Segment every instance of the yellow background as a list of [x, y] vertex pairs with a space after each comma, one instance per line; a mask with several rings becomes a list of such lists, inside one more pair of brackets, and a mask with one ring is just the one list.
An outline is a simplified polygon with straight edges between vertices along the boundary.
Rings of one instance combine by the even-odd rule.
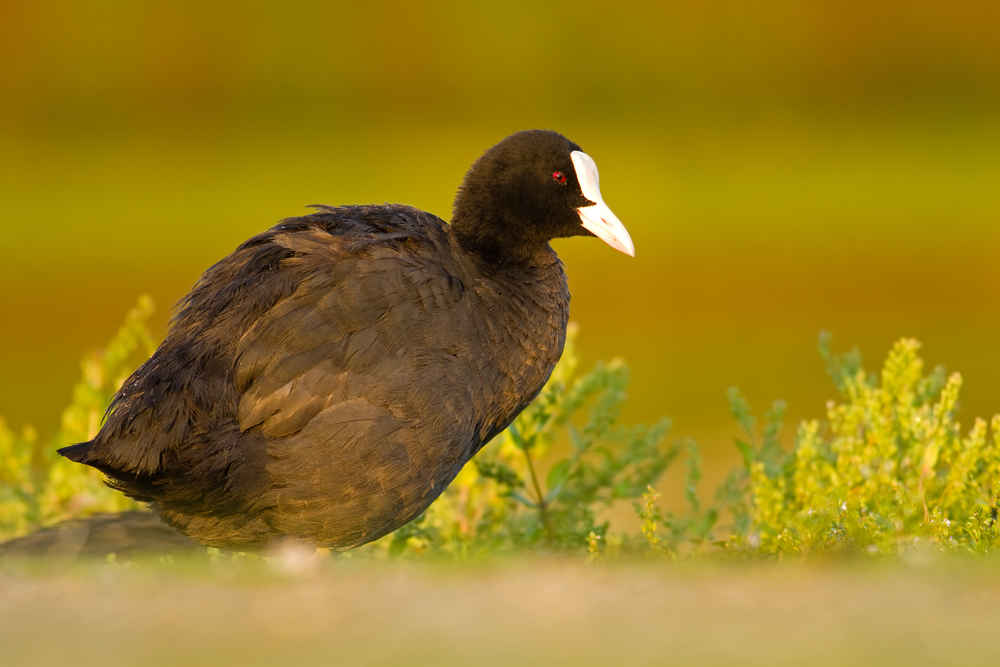
[[140, 293], [150, 292], [160, 308], [154, 325], [162, 336], [170, 308], [206, 268], [248, 237], [315, 203], [404, 202], [449, 218], [452, 198], [464, 171], [483, 150], [513, 131], [535, 127], [561, 130], [597, 160], [604, 198], [631, 232], [638, 253], [633, 260], [590, 238], [556, 242], [568, 269], [585, 368], [597, 358], [625, 357], [634, 371], [627, 421], [673, 416], [677, 435], [696, 435], [712, 465], [736, 459], [724, 390], [738, 384], [759, 412], [776, 397], [788, 400], [790, 420], [821, 415], [834, 390], [815, 351], [817, 332], [830, 329], [839, 350], [858, 345], [874, 368], [897, 337], [922, 339], [927, 361], [963, 373], [963, 422], [1000, 410], [1000, 4], [993, 2], [483, 2], [107, 2], [5, 2], [0, 27], [0, 416], [53, 432], [85, 351], [108, 340]]

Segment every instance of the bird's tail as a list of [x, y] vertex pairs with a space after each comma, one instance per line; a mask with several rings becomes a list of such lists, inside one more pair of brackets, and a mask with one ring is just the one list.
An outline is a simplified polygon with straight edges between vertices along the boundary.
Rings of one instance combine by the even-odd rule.
[[93, 441], [89, 441], [64, 447], [57, 450], [57, 453], [70, 460], [79, 463], [88, 464], [90, 459], [90, 451]]

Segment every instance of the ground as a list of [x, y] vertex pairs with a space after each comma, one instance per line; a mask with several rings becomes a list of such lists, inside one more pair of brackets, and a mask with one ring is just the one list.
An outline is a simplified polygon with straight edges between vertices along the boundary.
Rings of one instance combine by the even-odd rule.
[[995, 665], [1000, 614], [1000, 564], [994, 559], [972, 562], [939, 559], [890, 565], [839, 561], [816, 564], [683, 563], [640, 561], [587, 565], [577, 560], [537, 558], [497, 562], [361, 563], [338, 557], [291, 566], [257, 561], [200, 564], [90, 565], [67, 569], [5, 568], [0, 599], [0, 661], [4, 666], [41, 665], [348, 665]]

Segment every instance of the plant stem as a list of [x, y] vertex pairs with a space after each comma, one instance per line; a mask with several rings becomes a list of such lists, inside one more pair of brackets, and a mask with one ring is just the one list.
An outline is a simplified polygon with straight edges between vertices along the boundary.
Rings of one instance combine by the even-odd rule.
[[544, 495], [541, 490], [536, 474], [528, 445], [522, 448], [525, 454], [528, 468], [538, 501], [538, 506], [542, 522], [546, 530], [550, 545], [555, 545], [555, 535], [548, 516], [547, 505]]

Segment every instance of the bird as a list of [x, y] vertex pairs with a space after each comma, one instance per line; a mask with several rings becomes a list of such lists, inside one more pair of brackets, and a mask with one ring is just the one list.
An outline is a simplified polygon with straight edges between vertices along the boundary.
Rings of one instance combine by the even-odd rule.
[[575, 143], [552, 130], [525, 130], [506, 137], [473, 162], [455, 195], [451, 222], [402, 204], [315, 206], [310, 214], [287, 219], [246, 241], [204, 273], [178, 305], [164, 341], [118, 390], [94, 439], [57, 450], [62, 456], [103, 472], [107, 485], [146, 505], [168, 526], [204, 545], [238, 551], [269, 550], [291, 542], [342, 551], [376, 540], [419, 516], [439, 496], [467, 462], [536, 398], [560, 357], [566, 337], [570, 298], [564, 266], [549, 243], [553, 238], [591, 236], [634, 258], [634, 245], [625, 227], [602, 199], [596, 162]]

